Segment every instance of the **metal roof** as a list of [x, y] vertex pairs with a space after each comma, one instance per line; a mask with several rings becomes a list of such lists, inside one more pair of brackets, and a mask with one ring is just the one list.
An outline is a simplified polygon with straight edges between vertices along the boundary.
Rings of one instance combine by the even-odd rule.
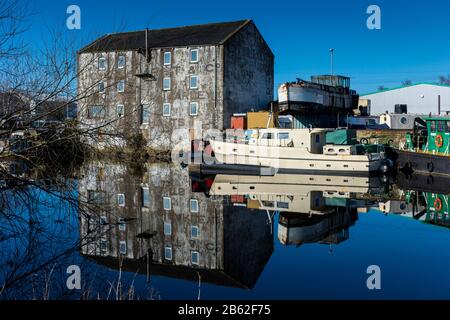
[[400, 86], [392, 88], [388, 88], [383, 90], [376, 91], [359, 95], [362, 97], [379, 93], [382, 93], [390, 91], [397, 90], [420, 85], [429, 85], [441, 87], [446, 87], [450, 88], [450, 85], [445, 84], [441, 84], [429, 82], [420, 82], [418, 83], [417, 83], [405, 86]]

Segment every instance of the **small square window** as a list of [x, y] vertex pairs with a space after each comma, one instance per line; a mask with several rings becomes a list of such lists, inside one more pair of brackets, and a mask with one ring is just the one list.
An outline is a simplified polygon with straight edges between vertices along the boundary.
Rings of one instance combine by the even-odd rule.
[[171, 198], [169, 197], [163, 197], [163, 206], [164, 210], [171, 210]]
[[196, 213], [199, 212], [198, 201], [199, 200], [194, 199], [190, 199], [190, 212]]
[[147, 188], [144, 187], [142, 188], [141, 189], [142, 203], [142, 207], [150, 207], [150, 193], [149, 188]]
[[88, 110], [88, 119], [100, 119], [106, 117], [106, 115], [107, 111], [105, 107], [100, 105], [95, 105], [93, 106], [89, 106], [87, 112]]
[[194, 75], [190, 76], [190, 89], [198, 89], [198, 76]]
[[105, 216], [101, 216], [100, 219], [100, 225], [106, 225], [108, 224], [107, 217]]
[[163, 90], [165, 91], [169, 91], [171, 88], [171, 79], [168, 77], [164, 78], [163, 79]]
[[102, 56], [101, 55], [98, 59], [98, 69], [101, 70], [106, 70], [107, 63], [106, 62], [106, 58]]
[[191, 226], [191, 239], [198, 239], [199, 235], [199, 230], [198, 226]]
[[169, 236], [172, 234], [171, 225], [172, 224], [168, 222], [164, 222], [164, 235]]
[[125, 195], [123, 194], [119, 194], [118, 193], [117, 198], [118, 205], [122, 207], [125, 206]]
[[171, 65], [171, 52], [164, 52], [164, 65]]
[[198, 265], [199, 263], [199, 252], [195, 251], [192, 251], [191, 254], [191, 261], [193, 265]]
[[164, 103], [163, 106], [163, 116], [168, 117], [172, 116], [171, 115], [171, 107], [170, 103]]
[[117, 68], [120, 69], [124, 68], [125, 66], [125, 62], [126, 60], [125, 55], [119, 55], [118, 57], [117, 64]]
[[120, 218], [119, 217], [118, 222], [119, 231], [126, 231], [126, 224], [124, 218]]
[[118, 92], [124, 92], [125, 90], [125, 80], [119, 80], [117, 84], [117, 88]]
[[98, 92], [100, 93], [104, 93], [105, 91], [105, 82], [101, 81], [98, 85]]
[[190, 114], [191, 116], [195, 116], [198, 115], [198, 102], [191, 102], [190, 105]]
[[103, 239], [101, 239], [100, 244], [100, 249], [102, 252], [106, 252], [107, 250], [108, 244], [107, 240]]
[[121, 256], [122, 255], [126, 255], [127, 253], [127, 245], [126, 241], [120, 241], [120, 248], [119, 248]]
[[141, 124], [149, 124], [150, 120], [150, 106], [146, 104], [144, 105], [142, 105], [141, 114]]
[[197, 63], [198, 61], [198, 49], [191, 49], [190, 52], [190, 62], [193, 63]]
[[164, 254], [165, 260], [172, 260], [172, 248], [170, 247], [165, 247], [165, 251]]
[[118, 118], [119, 116], [119, 118], [124, 116], [124, 105], [122, 104], [118, 104], [116, 107], [116, 112]]

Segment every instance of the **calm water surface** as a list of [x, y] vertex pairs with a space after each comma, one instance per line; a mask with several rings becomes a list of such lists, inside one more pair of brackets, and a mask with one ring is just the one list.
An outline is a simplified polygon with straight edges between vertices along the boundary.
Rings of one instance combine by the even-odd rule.
[[[195, 171], [167, 164], [148, 164], [140, 170], [131, 169], [124, 164], [101, 161], [87, 161], [75, 178], [48, 182], [37, 181], [23, 185], [4, 179], [1, 192], [0, 241], [0, 275], [1, 299], [189, 299], [347, 299], [403, 298], [421, 299], [450, 298], [450, 277], [446, 276], [450, 265], [450, 234], [448, 216], [448, 181], [423, 177], [394, 179], [317, 176], [303, 175], [277, 175], [273, 177], [255, 177], [220, 174], [213, 176], [203, 176]], [[72, 264], [81, 268], [81, 290], [68, 290], [66, 270]], [[381, 290], [368, 290], [366, 283], [370, 264], [381, 268]]]

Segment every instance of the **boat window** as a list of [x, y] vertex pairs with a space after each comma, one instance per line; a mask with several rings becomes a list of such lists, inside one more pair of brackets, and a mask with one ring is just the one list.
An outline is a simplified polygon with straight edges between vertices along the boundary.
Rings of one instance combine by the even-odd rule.
[[317, 134], [315, 137], [315, 139], [316, 143], [320, 143], [320, 135]]
[[277, 202], [277, 208], [280, 209], [289, 209], [289, 203], [287, 202]]
[[445, 132], [446, 130], [445, 131], [446, 127], [445, 129], [446, 125], [446, 122], [444, 121], [438, 121], [438, 132]]
[[446, 132], [449, 132], [450, 134], [450, 121], [446, 121]]
[[262, 137], [262, 139], [273, 139], [273, 134], [271, 133], [264, 133]]
[[430, 121], [430, 129], [432, 132], [436, 132], [436, 121]]
[[285, 139], [289, 139], [289, 133], [284, 133], [285, 132], [281, 133], [278, 133], [278, 139], [282, 140]]
[[274, 207], [274, 203], [271, 201], [261, 201], [261, 202], [264, 207], [268, 207], [272, 208]]

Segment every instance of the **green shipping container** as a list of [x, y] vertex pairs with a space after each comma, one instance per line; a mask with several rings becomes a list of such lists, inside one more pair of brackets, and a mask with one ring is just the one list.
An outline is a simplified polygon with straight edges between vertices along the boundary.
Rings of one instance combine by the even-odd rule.
[[350, 130], [344, 129], [342, 130], [338, 130], [326, 133], [326, 144], [343, 145], [353, 145], [357, 143], [356, 135], [356, 130]]

